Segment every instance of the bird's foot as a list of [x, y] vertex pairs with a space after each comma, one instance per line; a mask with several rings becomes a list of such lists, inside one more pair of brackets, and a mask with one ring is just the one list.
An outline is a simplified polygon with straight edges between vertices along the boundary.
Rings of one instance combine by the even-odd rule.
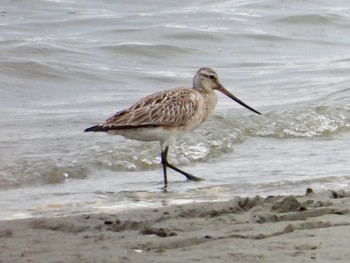
[[196, 177], [192, 175], [188, 174], [186, 176], [188, 181], [191, 181], [189, 180], [194, 181], [204, 181], [204, 179], [202, 178]]

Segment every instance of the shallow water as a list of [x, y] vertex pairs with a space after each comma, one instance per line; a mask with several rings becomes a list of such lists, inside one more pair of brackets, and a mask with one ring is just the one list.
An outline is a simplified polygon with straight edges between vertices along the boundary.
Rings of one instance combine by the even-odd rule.
[[[0, 85], [0, 202], [2, 219], [36, 216], [61, 215], [74, 213], [123, 210], [141, 206], [150, 206], [206, 200], [222, 200], [238, 195], [265, 195], [287, 193], [302, 194], [308, 186], [317, 189], [348, 188], [350, 183], [349, 155], [350, 121], [350, 83], [349, 79], [350, 59], [350, 4], [345, 1], [296, 1], [289, 3], [277, 1], [177, 1], [171, 4], [160, 1], [127, 3], [111, 1], [23, 1], [5, 1], [0, 11], [1, 36]], [[180, 174], [169, 173], [170, 184], [168, 193], [162, 192], [162, 178], [158, 144], [125, 140], [121, 137], [102, 134], [83, 134], [85, 128], [98, 123], [150, 93], [169, 88], [191, 84], [194, 73], [201, 66], [210, 66], [217, 71], [224, 86], [248, 104], [262, 112], [262, 116], [255, 115], [221, 95], [213, 118], [193, 133], [180, 139], [169, 155], [173, 163], [206, 180], [202, 182], [186, 182]]]

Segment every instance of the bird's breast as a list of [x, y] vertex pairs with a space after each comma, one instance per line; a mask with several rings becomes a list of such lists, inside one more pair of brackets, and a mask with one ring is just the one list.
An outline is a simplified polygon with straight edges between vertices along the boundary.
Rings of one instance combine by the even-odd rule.
[[174, 137], [172, 138], [177, 138], [182, 136], [187, 132], [184, 126], [170, 127], [172, 126], [159, 126], [161, 127], [139, 128], [120, 130], [114, 130], [108, 131], [108, 134], [113, 135], [120, 135], [128, 139], [143, 141], [156, 141], [163, 142], [169, 140], [169, 138]]
[[217, 102], [217, 97], [215, 93], [209, 95], [211, 96], [206, 96], [209, 94], [201, 94], [196, 98], [197, 104], [196, 111], [193, 115], [184, 126], [184, 131], [187, 132], [193, 131], [195, 129], [207, 120], [212, 114]]

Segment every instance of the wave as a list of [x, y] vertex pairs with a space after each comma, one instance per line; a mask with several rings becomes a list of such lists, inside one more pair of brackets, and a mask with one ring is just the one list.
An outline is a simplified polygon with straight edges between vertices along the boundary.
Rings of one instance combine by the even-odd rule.
[[345, 17], [335, 14], [330, 14], [324, 13], [326, 14], [307, 14], [295, 15], [291, 15], [281, 18], [275, 19], [276, 24], [277, 23], [292, 24], [299, 24], [314, 26], [325, 26], [335, 24], [344, 24], [344, 26], [347, 22], [345, 18]]
[[[0, 174], [0, 188], [17, 187], [23, 185], [61, 183], [70, 179], [85, 179], [94, 171], [144, 171], [160, 168], [160, 148], [158, 143], [148, 143], [126, 140], [117, 136], [112, 137], [106, 134], [94, 134], [93, 138], [88, 134], [82, 132], [64, 136], [55, 142], [51, 141], [43, 144], [43, 148], [34, 149], [30, 148], [27, 153], [20, 156], [14, 161], [10, 161], [3, 165]], [[191, 163], [208, 161], [229, 153], [233, 152], [236, 145], [245, 141], [252, 137], [283, 139], [310, 138], [331, 138], [342, 132], [350, 132], [350, 104], [340, 105], [333, 104], [331, 98], [325, 103], [312, 107], [299, 107], [295, 105], [287, 109], [278, 109], [265, 113], [261, 116], [249, 115], [231, 117], [231, 112], [226, 111], [220, 115], [216, 115], [209, 121], [194, 132], [186, 135], [177, 142], [175, 147], [171, 147], [170, 158], [174, 164], [185, 165]], [[335, 99], [343, 94], [338, 92], [330, 96]]]
[[136, 43], [123, 43], [115, 45], [109, 46], [104, 46], [100, 49], [115, 53], [120, 53], [124, 55], [128, 55], [154, 57], [171, 57], [191, 53], [195, 50], [188, 48], [183, 48], [175, 46], [168, 45], [162, 44], [158, 44]]
[[[250, 121], [249, 124], [249, 128], [245, 128], [245, 134], [251, 136], [288, 139], [289, 138], [307, 138], [328, 137], [330, 138], [342, 132], [346, 132], [350, 131], [350, 103], [349, 88], [344, 88], [344, 89], [328, 94], [314, 101], [306, 102], [310, 106], [305, 106], [305, 102], [289, 105], [282, 105], [283, 109], [279, 108], [279, 107], [263, 116], [263, 118], [254, 118], [254, 122]], [[240, 125], [245, 125], [241, 121]]]
[[15, 76], [18, 78], [19, 76], [27, 78], [34, 78], [38, 76], [38, 75], [42, 78], [52, 80], [52, 79], [59, 80], [65, 79], [63, 73], [62, 75], [63, 70], [59, 70], [52, 65], [48, 63], [32, 60], [12, 59], [12, 61], [7, 61], [1, 62], [2, 71], [7, 73], [6, 74]]
[[319, 106], [313, 109], [301, 110], [297, 108], [294, 109], [282, 110], [275, 112], [266, 114], [263, 120], [258, 120], [254, 123], [251, 122], [251, 126], [245, 129], [245, 134], [251, 136], [285, 139], [292, 138], [304, 138], [327, 137], [331, 137], [338, 133], [350, 130], [350, 108], [323, 106]]

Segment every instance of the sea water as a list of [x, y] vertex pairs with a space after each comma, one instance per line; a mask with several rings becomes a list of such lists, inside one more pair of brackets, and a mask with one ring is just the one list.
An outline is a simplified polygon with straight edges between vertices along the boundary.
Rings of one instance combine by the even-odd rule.
[[[75, 213], [116, 212], [128, 209], [199, 201], [228, 199], [238, 195], [304, 194], [306, 188], [311, 187], [316, 191], [350, 187], [350, 3], [344, 0], [326, 1], [230, 0], [216, 1], [126, 1], [20, 0], [2, 2], [0, 9], [0, 191], [0, 219], [19, 218], [37, 216], [57, 216]], [[169, 170], [169, 190], [164, 193], [159, 144], [134, 141], [101, 133], [83, 133], [84, 129], [99, 123], [147, 95], [161, 90], [182, 86], [191, 86], [194, 73], [202, 66], [211, 67], [219, 74], [221, 83], [234, 94], [249, 105], [263, 113], [260, 117], [221, 94], [214, 115], [206, 124], [180, 139], [170, 152], [169, 161], [205, 181], [189, 182], [180, 174]]]

